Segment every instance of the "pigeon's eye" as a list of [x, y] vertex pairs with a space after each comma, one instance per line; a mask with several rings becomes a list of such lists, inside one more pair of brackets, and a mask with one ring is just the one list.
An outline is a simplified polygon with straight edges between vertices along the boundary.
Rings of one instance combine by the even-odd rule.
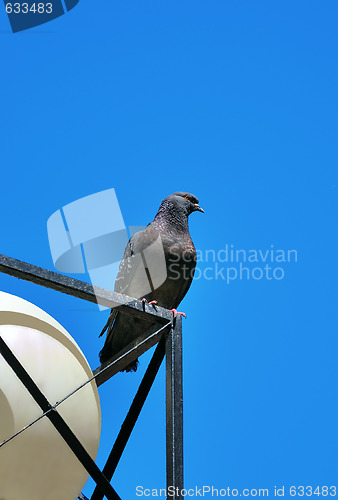
[[189, 201], [189, 197], [187, 196], [185, 196], [185, 199]]

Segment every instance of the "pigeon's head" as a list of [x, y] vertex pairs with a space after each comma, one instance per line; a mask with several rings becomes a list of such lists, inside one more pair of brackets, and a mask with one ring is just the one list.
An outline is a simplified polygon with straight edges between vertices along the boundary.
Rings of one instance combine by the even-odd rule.
[[195, 196], [190, 193], [186, 192], [177, 192], [170, 195], [162, 201], [160, 209], [160, 213], [164, 211], [178, 214], [182, 216], [189, 216], [192, 212], [197, 211], [205, 213], [204, 211], [199, 205], [199, 200]]
[[179, 207], [185, 212], [189, 215], [195, 211], [199, 211], [203, 213], [205, 212], [199, 205], [199, 200], [193, 194], [185, 192], [176, 192], [167, 198]]

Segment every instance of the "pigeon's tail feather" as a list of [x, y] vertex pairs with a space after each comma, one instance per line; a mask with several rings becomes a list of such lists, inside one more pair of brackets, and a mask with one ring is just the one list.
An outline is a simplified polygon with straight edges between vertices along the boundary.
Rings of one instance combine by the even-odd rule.
[[123, 370], [120, 371], [131, 372], [136, 372], [138, 367], [139, 363], [138, 359], [137, 359], [131, 363]]
[[[111, 349], [111, 344], [106, 343], [102, 349], [99, 354], [101, 364], [109, 360], [114, 354], [118, 354]], [[136, 372], [139, 362], [137, 358], [136, 360], [132, 362], [126, 367], [122, 370], [120, 371], [131, 372]]]
[[[116, 311], [112, 310], [107, 322], [102, 331], [100, 335], [101, 336], [107, 331], [105, 343], [99, 354], [99, 357], [101, 364], [107, 361], [120, 351], [123, 347], [118, 347], [119, 343], [116, 337], [114, 343], [114, 335], [116, 332], [116, 321], [118, 316]], [[136, 360], [132, 362], [126, 367], [120, 371], [131, 372], [136, 372], [139, 362], [137, 358]]]
[[115, 321], [117, 316], [117, 312], [113, 309], [112, 309], [107, 322], [101, 332], [99, 336], [100, 337], [107, 331], [106, 339], [104, 345], [99, 354], [99, 358], [101, 363], [105, 362], [116, 353], [112, 347]]
[[103, 329], [100, 335], [101, 336], [106, 330], [107, 332], [106, 339], [104, 345], [99, 354], [99, 358], [101, 363], [105, 362], [106, 361], [112, 357], [116, 352], [116, 351], [113, 347], [114, 328], [114, 324], [110, 321], [110, 317], [107, 323]]
[[[114, 309], [112, 309], [107, 322], [103, 329], [102, 330], [99, 336], [99, 339], [108, 329], [108, 331], [112, 329], [112, 326], [117, 316], [117, 311]], [[107, 335], [108, 337], [108, 332]]]
[[110, 346], [106, 344], [105, 344], [101, 350], [99, 354], [99, 357], [101, 364], [103, 363], [112, 357], [113, 353], [111, 349], [109, 348]]
[[109, 324], [109, 320], [104, 327], [99, 335], [99, 338], [105, 333], [108, 328]]

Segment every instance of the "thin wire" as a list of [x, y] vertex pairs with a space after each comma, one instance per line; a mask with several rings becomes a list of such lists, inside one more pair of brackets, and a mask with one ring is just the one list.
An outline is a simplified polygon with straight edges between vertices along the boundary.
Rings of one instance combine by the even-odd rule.
[[[49, 408], [49, 409], [34, 420], [15, 433], [11, 436], [0, 443], [0, 448], [29, 428], [48, 414], [52, 411], [54, 411], [57, 407], [83, 387], [94, 380], [97, 376], [101, 374], [113, 365], [117, 363], [123, 356], [121, 356], [109, 364], [90, 378], [75, 389], [66, 396]], [[167, 323], [154, 333], [154, 335], [159, 333], [167, 327], [171, 323], [170, 321]]]
[[45, 416], [46, 415], [53, 410], [54, 410], [55, 407], [51, 407], [51, 408], [38, 417], [33, 421], [24, 427], [8, 438], [1, 443], [0, 444], [0, 448], [7, 443], [17, 436], [30, 427]]
[[[97, 376], [102, 374], [105, 371], [113, 365], [117, 363], [123, 356], [120, 356], [120, 357], [109, 364], [85, 382], [79, 386], [66, 396], [58, 402], [56, 402], [54, 406], [55, 408], [58, 406], [84, 386], [93, 381]], [[157, 334], [156, 335], [166, 328], [170, 323], [171, 325], [171, 320], [155, 332], [154, 333], [153, 335]]]

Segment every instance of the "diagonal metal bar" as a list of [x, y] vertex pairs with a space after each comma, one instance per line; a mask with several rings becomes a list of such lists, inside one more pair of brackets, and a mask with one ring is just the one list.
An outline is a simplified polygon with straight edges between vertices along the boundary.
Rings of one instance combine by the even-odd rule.
[[182, 319], [179, 314], [175, 320], [170, 333], [166, 338], [166, 437], [167, 459], [167, 488], [171, 487], [174, 488], [174, 494], [170, 496], [175, 500], [183, 499], [181, 493], [183, 489], [183, 398], [182, 367]]
[[[103, 469], [103, 473], [108, 480], [111, 480], [124, 450], [131, 434], [142, 409], [153, 383], [163, 360], [165, 353], [165, 342], [166, 344], [165, 334], [164, 333], [156, 349], [145, 373], [129, 410], [120, 430], [106, 464]], [[103, 496], [102, 493], [96, 485], [96, 487], [90, 500], [102, 500]]]
[[148, 330], [127, 346], [117, 354], [94, 370], [93, 374], [96, 380], [97, 386], [99, 386], [115, 374], [122, 370], [132, 362], [136, 360], [139, 356], [152, 347], [160, 340], [165, 330], [170, 328], [171, 322], [169, 322], [152, 333]]
[[158, 323], [163, 324], [172, 320], [172, 313], [168, 310], [158, 306], [154, 307], [134, 298], [98, 287], [94, 287], [90, 284], [71, 278], [67, 276], [44, 269], [0, 254], [0, 272], [44, 286], [88, 301], [93, 303], [97, 303], [110, 308], [115, 308], [128, 314], [145, 319], [152, 320]]
[[81, 463], [97, 484], [108, 500], [121, 500], [107, 479], [100, 470], [81, 443], [58, 412], [52, 406], [31, 377], [7, 345], [0, 335], [0, 352], [5, 360], [9, 365], [37, 403], [44, 412], [50, 411], [45, 415], [51, 422], [66, 442]]

